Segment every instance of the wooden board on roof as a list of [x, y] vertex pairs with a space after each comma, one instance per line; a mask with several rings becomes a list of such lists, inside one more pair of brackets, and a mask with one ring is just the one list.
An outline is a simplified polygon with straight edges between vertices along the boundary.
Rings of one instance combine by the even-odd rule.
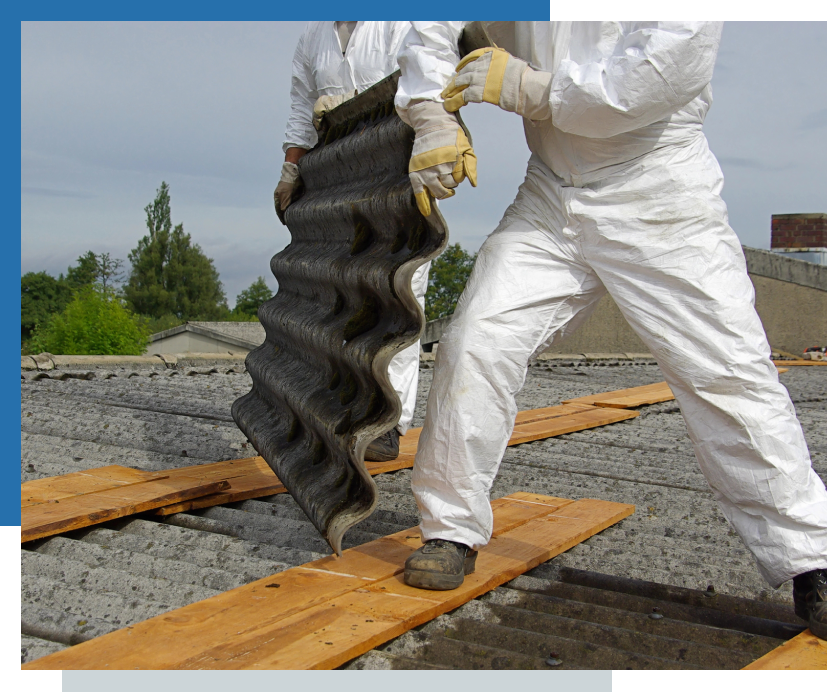
[[496, 529], [490, 543], [480, 552], [475, 573], [467, 577], [461, 588], [444, 592], [425, 591], [405, 586], [401, 575], [406, 557], [421, 545], [419, 531], [413, 528], [346, 551], [341, 558], [332, 556], [297, 567], [33, 661], [23, 669], [331, 669], [506, 582], [633, 513], [631, 505], [589, 499], [572, 501], [521, 492], [492, 502]]

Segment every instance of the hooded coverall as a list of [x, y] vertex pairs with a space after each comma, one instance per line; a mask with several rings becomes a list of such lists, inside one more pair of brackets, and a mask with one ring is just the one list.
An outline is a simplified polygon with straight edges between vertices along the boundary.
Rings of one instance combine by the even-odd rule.
[[[316, 145], [318, 137], [312, 122], [314, 105], [319, 97], [363, 91], [397, 70], [397, 55], [411, 26], [409, 22], [358, 22], [346, 44], [342, 45], [335, 21], [309, 22], [297, 45], [292, 64], [291, 110], [286, 129], [283, 151], [295, 147], [309, 150]], [[389, 379], [401, 401], [402, 413], [396, 428], [402, 436], [408, 431], [413, 416], [418, 385], [420, 344], [418, 342], [394, 356], [389, 366]], [[413, 293], [423, 309], [430, 266], [429, 262], [416, 269], [411, 281]]]
[[[422, 538], [454, 540], [477, 550], [489, 541], [493, 525], [489, 493], [518, 413], [514, 397], [523, 385], [529, 360], [577, 328], [606, 291], [657, 360], [680, 406], [699, 464], [723, 513], [757, 559], [761, 573], [773, 587], [810, 570], [827, 567], [827, 491], [811, 465], [805, 440], [786, 389], [780, 384], [763, 328], [754, 307], [754, 294], [739, 241], [729, 225], [721, 192], [724, 177], [701, 129], [712, 99], [710, 84], [722, 26], [708, 23], [516, 22], [513, 54], [553, 76], [548, 91], [551, 119], [523, 122], [531, 154], [524, 183], [494, 232], [486, 240], [439, 350], [411, 484], [422, 515]], [[413, 22], [415, 33], [398, 59], [403, 72], [396, 100], [400, 112], [419, 99], [436, 100], [453, 73], [462, 22]]]

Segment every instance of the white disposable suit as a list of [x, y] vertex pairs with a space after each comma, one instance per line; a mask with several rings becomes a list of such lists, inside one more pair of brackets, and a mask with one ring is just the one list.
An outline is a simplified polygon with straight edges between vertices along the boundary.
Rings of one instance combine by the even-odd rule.
[[[335, 21], [309, 22], [297, 45], [292, 64], [291, 111], [287, 124], [283, 149], [294, 147], [310, 149], [316, 145], [318, 137], [312, 122], [314, 105], [319, 97], [363, 91], [398, 70], [397, 55], [411, 26], [409, 22], [357, 22], [343, 51]], [[402, 403], [402, 415], [396, 427], [401, 435], [408, 431], [413, 415], [418, 384], [420, 343], [418, 342], [395, 356], [389, 367], [389, 378]], [[417, 270], [412, 277], [412, 290], [423, 309], [430, 265], [429, 261]]]
[[[811, 467], [806, 443], [786, 389], [780, 384], [763, 328], [754, 308], [754, 294], [739, 241], [729, 225], [721, 191], [724, 179], [701, 128], [711, 101], [710, 83], [721, 29], [720, 24], [684, 23], [587, 23], [517, 22], [513, 52], [533, 67], [553, 74], [549, 90], [551, 120], [523, 121], [532, 156], [518, 195], [481, 249], [473, 273], [440, 345], [413, 477], [413, 489], [421, 511], [424, 539], [443, 538], [479, 548], [490, 540], [493, 519], [488, 496], [517, 415], [515, 396], [523, 385], [529, 359], [575, 329], [607, 291], [656, 359], [682, 410], [698, 461], [722, 510], [756, 558], [761, 572], [773, 587], [806, 571], [827, 567], [827, 491]], [[462, 22], [413, 22], [417, 35], [399, 57], [403, 72], [397, 99], [398, 110], [421, 98], [437, 100], [458, 59], [456, 44]]]

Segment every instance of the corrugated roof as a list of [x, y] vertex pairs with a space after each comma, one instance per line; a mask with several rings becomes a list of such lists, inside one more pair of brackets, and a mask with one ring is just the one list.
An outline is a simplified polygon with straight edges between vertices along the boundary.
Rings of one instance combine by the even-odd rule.
[[[634, 642], [642, 637], [629, 622], [641, 613], [630, 605], [591, 600], [560, 576], [563, 567], [705, 591], [711, 583], [716, 593], [778, 604], [791, 614], [790, 585], [774, 592], [761, 580], [751, 557], [720, 514], [699, 471], [675, 402], [648, 407], [634, 420], [507, 449], [492, 498], [524, 489], [569, 498], [593, 497], [637, 504], [637, 513], [512, 583], [351, 663], [362, 667], [532, 667], [555, 649], [567, 666], [601, 667], [609, 658], [575, 656], [557, 650], [565, 646], [597, 647], [610, 632], [618, 667], [695, 665], [675, 658], [683, 647], [669, 641], [675, 656], [652, 656]], [[22, 657], [24, 661], [329, 553], [328, 546], [288, 494], [159, 518], [135, 516], [26, 545], [22, 548]], [[249, 456], [255, 454], [228, 414], [231, 401], [250, 389], [250, 376], [224, 368], [201, 368], [202, 375], [168, 374], [196, 369], [184, 364], [129, 378], [128, 369], [109, 379], [21, 380], [21, 477], [24, 481], [113, 463], [154, 470]], [[591, 364], [555, 365], [554, 359], [532, 367], [518, 401], [522, 409], [552, 405], [564, 399], [661, 381], [658, 367], [614, 360], [615, 366]], [[792, 368], [780, 377], [792, 394], [818, 473], [827, 478], [827, 368]], [[379, 510], [347, 534], [346, 547], [415, 525], [418, 519], [407, 470], [378, 476]], [[424, 362], [415, 425], [421, 424], [431, 371]], [[670, 628], [687, 621], [663, 611]], [[567, 600], [558, 610], [550, 610], [546, 598]], [[689, 641], [690, 634], [674, 634], [665, 639]]]

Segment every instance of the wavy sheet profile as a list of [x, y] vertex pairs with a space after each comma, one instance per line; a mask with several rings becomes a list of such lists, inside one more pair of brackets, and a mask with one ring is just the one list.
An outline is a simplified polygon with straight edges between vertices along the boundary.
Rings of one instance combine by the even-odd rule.
[[233, 403], [232, 417], [335, 551], [340, 554], [343, 534], [372, 513], [377, 503], [377, 487], [365, 468], [364, 450], [374, 438], [395, 426], [401, 405], [388, 379], [388, 364], [396, 353], [417, 341], [424, 326], [424, 316], [410, 288], [411, 275], [421, 264], [436, 256], [447, 243], [447, 226], [437, 209], [427, 219], [418, 213], [407, 173], [414, 132], [398, 118], [392, 106], [398, 74], [394, 74], [328, 114], [319, 144], [299, 161], [304, 192], [286, 211], [285, 218], [293, 240], [270, 261], [279, 285], [277, 294], [260, 308], [259, 317], [266, 331], [266, 342], [248, 355], [246, 364], [253, 381], [252, 391]]

